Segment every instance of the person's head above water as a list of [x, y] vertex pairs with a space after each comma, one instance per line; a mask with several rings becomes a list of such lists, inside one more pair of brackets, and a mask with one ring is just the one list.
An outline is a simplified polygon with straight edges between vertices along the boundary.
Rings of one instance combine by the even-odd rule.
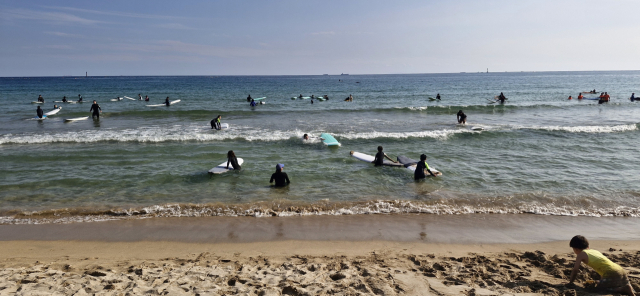
[[41, 109], [39, 105], [38, 104], [37, 109]]
[[427, 158], [426, 154], [421, 154], [420, 156], [420, 160], [423, 161], [427, 159]]
[[276, 171], [280, 171], [284, 168], [284, 164], [277, 164], [276, 167]]
[[229, 150], [227, 156], [228, 158], [235, 157], [235, 153], [231, 150]]
[[304, 134], [303, 137], [303, 139], [308, 140], [309, 138], [308, 134]]
[[378, 146], [377, 148], [379, 152], [383, 151], [383, 147], [382, 146]]

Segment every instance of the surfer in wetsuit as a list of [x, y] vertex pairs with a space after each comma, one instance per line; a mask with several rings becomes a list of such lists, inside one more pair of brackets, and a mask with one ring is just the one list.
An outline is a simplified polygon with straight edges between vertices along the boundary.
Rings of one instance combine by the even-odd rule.
[[395, 161], [383, 152], [383, 148], [382, 146], [378, 146], [378, 152], [375, 156], [373, 163], [376, 165], [374, 166], [382, 166], [384, 163], [384, 158], [386, 158], [391, 161], [395, 163], [397, 163], [397, 161]]
[[420, 156], [420, 160], [417, 164], [416, 169], [414, 173], [414, 178], [415, 180], [426, 179], [425, 170], [429, 172], [431, 176], [435, 177], [436, 176], [430, 169], [427, 163], [426, 162], [427, 157], [424, 153]]
[[329, 99], [328, 95], [324, 95], [324, 99], [326, 100], [330, 100]]
[[461, 110], [459, 110], [459, 112], [457, 114], [457, 120], [459, 124], [466, 124], [466, 119], [467, 117], [465, 113]]
[[63, 96], [62, 101], [62, 102], [66, 103], [67, 101], [66, 96]]
[[221, 115], [218, 115], [217, 117], [210, 122], [212, 129], [221, 130]]
[[250, 107], [251, 105], [251, 107], [255, 107], [257, 105], [254, 99], [251, 99]]
[[229, 164], [231, 164], [234, 170], [240, 170], [241, 168], [241, 167], [238, 163], [237, 158], [232, 150], [229, 150], [227, 156], [228, 159], [226, 168], [229, 169]]
[[143, 99], [141, 95], [142, 94], [138, 94], [140, 102], [141, 101], [143, 100]]
[[37, 117], [39, 118], [43, 118], [44, 114], [44, 113], [40, 106], [37, 106]]
[[78, 102], [83, 102], [83, 99], [81, 95], [79, 93], [78, 98], [79, 96]]
[[436, 100], [441, 100], [440, 94], [438, 93], [436, 97]]
[[301, 93], [298, 98], [301, 99], [303, 98], [303, 96]]
[[275, 181], [275, 187], [283, 187], [289, 184], [290, 182], [287, 174], [283, 172], [282, 171], [284, 167], [284, 164], [277, 164], [276, 167], [276, 171], [271, 177], [269, 183], [271, 183]]
[[249, 102], [252, 100], [252, 96], [251, 98], [250, 93], [247, 98], [248, 103]]
[[43, 102], [45, 102], [43, 97], [40, 95], [39, 96], [37, 100], [39, 102], [45, 103]]
[[165, 100], [165, 104], [166, 106], [170, 106], [171, 102], [170, 104], [169, 98], [168, 96]]
[[507, 99], [501, 91], [500, 95], [499, 95], [497, 100], [500, 101], [501, 104], [504, 104], [506, 99]]
[[95, 117], [99, 118], [100, 113], [102, 112], [100, 107], [95, 100], [94, 100], [90, 110], [90, 112], [94, 112], [92, 114], [92, 118]]
[[636, 100], [639, 100], [635, 98], [635, 93], [632, 93], [631, 97], [630, 98], [630, 99], [632, 102]]

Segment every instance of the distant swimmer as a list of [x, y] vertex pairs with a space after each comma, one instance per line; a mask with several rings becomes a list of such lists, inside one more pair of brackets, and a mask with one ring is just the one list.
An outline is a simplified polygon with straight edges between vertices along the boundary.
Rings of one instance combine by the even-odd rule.
[[324, 99], [326, 100], [330, 100], [329, 99], [328, 95], [324, 95]]
[[96, 118], [99, 119], [99, 116], [102, 111], [100, 107], [95, 100], [94, 100], [90, 110], [91, 113], [92, 111], [92, 118], [94, 117], [98, 117]]
[[420, 157], [420, 161], [417, 163], [416, 168], [414, 174], [414, 178], [415, 180], [426, 179], [426, 176], [425, 171], [429, 172], [430, 176], [436, 177], [436, 176], [430, 169], [427, 163], [426, 162], [427, 156], [423, 153]]
[[497, 100], [500, 101], [501, 104], [504, 104], [506, 99], [507, 99], [501, 91], [500, 95], [499, 95]]
[[457, 120], [459, 124], [466, 124], [466, 119], [467, 117], [465, 113], [461, 110], [459, 110], [459, 112], [457, 114]]
[[83, 102], [83, 99], [81, 95], [79, 93], [78, 98], [79, 96], [78, 102]]
[[582, 93], [579, 93], [579, 96], [577, 98], [578, 100], [582, 100], [584, 97], [583, 98]]
[[44, 112], [39, 105], [38, 107], [37, 105], [37, 111], [36, 109], [37, 115], [38, 118], [43, 118], [44, 114]]
[[276, 167], [276, 171], [271, 177], [269, 183], [271, 183], [275, 181], [275, 187], [283, 187], [289, 184], [291, 182], [290, 181], [287, 174], [283, 172], [282, 171], [284, 167], [284, 164], [277, 164]]
[[569, 95], [568, 100], [572, 100], [572, 96], [570, 96]]
[[39, 102], [45, 103], [43, 102], [45, 102], [43, 97], [40, 95], [39, 96], [37, 100]]
[[631, 97], [630, 98], [630, 99], [632, 102], [636, 100], [639, 100], [635, 97], [635, 93], [632, 93]]
[[148, 96], [147, 97], [146, 95], [144, 100], [148, 102], [150, 100]]
[[247, 98], [248, 103], [249, 102], [252, 101], [252, 96], [251, 98], [250, 93]]
[[378, 146], [378, 152], [375, 156], [374, 161], [371, 162], [375, 164], [375, 166], [382, 166], [384, 162], [384, 158], [386, 158], [391, 161], [395, 163], [397, 163], [397, 161], [395, 161], [383, 152], [383, 148], [382, 146]]
[[610, 101], [610, 97], [607, 92], [605, 92], [600, 96], [599, 101], [598, 103], [600, 104], [605, 103]]
[[353, 97], [352, 94], [350, 94], [349, 99], [350, 103], [351, 102], [353, 101]]
[[251, 105], [251, 107], [255, 107], [257, 105], [254, 99], [251, 99], [250, 107]]
[[304, 134], [303, 136], [303, 140], [309, 140], [310, 139], [308, 135], [309, 134]]
[[301, 99], [303, 98], [303, 96], [301, 93], [298, 98]]
[[142, 94], [138, 94], [140, 102], [141, 101], [143, 100], [143, 99], [141, 95]]
[[441, 97], [439, 93], [438, 93], [436, 97], [436, 100], [441, 100]]
[[55, 109], [59, 109], [62, 107], [60, 107], [55, 104], [54, 105], [54, 111]]
[[63, 96], [62, 101], [62, 102], [66, 103], [67, 101], [66, 96]]
[[221, 130], [221, 115], [218, 115], [215, 119], [211, 120], [210, 124], [212, 129]]
[[229, 150], [227, 156], [228, 159], [226, 167], [228, 170], [229, 168], [230, 163], [234, 170], [241, 170], [241, 166], [238, 163], [237, 157], [236, 157], [235, 153], [231, 150]]

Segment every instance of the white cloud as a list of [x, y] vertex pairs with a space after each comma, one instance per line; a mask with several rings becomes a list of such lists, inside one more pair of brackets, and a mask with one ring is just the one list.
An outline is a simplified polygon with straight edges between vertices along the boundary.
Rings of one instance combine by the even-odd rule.
[[52, 23], [76, 23], [88, 25], [102, 23], [101, 21], [93, 20], [79, 17], [70, 14], [58, 12], [48, 12], [31, 10], [23, 9], [10, 9], [8, 10], [0, 11], [0, 18], [10, 20], [18, 19], [42, 21]]

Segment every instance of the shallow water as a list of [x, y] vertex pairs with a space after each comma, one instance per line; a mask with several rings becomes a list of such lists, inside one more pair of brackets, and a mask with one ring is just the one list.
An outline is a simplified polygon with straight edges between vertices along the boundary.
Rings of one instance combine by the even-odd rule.
[[[451, 74], [245, 77], [100, 77], [0, 78], [0, 104], [6, 113], [0, 118], [0, 223], [36, 223], [52, 221], [83, 221], [158, 216], [250, 215], [255, 216], [407, 212], [446, 213], [525, 213], [602, 216], [638, 216], [640, 200], [638, 141], [639, 106], [627, 99], [633, 91], [638, 93], [639, 72], [468, 73]], [[373, 155], [380, 144], [389, 156], [405, 155], [415, 159], [426, 152], [429, 165], [443, 172], [443, 177], [415, 183], [409, 170], [387, 167], [377, 168], [348, 156], [351, 150]], [[40, 94], [46, 99], [45, 112], [64, 96], [75, 99], [80, 92], [86, 101], [97, 100], [104, 111], [99, 121], [87, 120], [65, 124], [64, 119], [89, 115], [90, 104], [64, 104], [61, 112], [43, 121], [25, 120], [35, 115], [35, 105], [30, 103]], [[243, 170], [210, 177], [206, 171], [223, 162], [228, 149], [244, 159]], [[591, 100], [566, 100], [569, 95], [594, 88], [609, 92], [613, 101], [602, 106]], [[276, 163], [284, 163], [293, 184], [285, 189], [270, 188], [268, 182]], [[343, 146], [331, 149], [319, 142], [303, 143], [300, 139], [304, 133], [317, 136], [322, 132], [332, 133]], [[116, 96], [136, 98], [138, 93], [151, 97], [151, 104], [161, 103], [166, 96], [182, 101], [170, 107], [147, 107], [145, 102], [127, 100], [111, 102]], [[211, 131], [209, 121], [219, 114], [232, 127], [226, 131]], [[251, 109], [245, 99], [249, 93], [254, 97], [267, 97], [266, 104]], [[290, 100], [298, 95], [329, 95], [329, 101]], [[488, 104], [489, 100], [502, 91], [509, 99], [505, 105]], [[457, 126], [455, 113], [462, 108], [468, 116], [467, 126]], [[427, 100], [438, 93], [443, 97], [441, 102]], [[351, 93], [355, 102], [341, 101]]]

